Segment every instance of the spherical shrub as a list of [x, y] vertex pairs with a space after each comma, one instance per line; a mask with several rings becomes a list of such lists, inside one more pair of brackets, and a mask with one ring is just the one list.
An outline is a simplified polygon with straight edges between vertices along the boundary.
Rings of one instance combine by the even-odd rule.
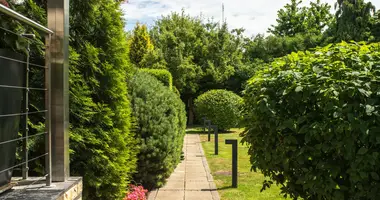
[[133, 117], [135, 121], [135, 130], [136, 136], [140, 141], [140, 152], [138, 156], [138, 171], [135, 176], [135, 182], [140, 183], [146, 188], [150, 189], [162, 186], [176, 166], [180, 161], [186, 127], [186, 116], [185, 107], [179, 96], [177, 95], [166, 86], [154, 77], [145, 72], [138, 71], [129, 83], [132, 109], [133, 109]]
[[[277, 183], [282, 186], [282, 192], [289, 195], [293, 198], [334, 200], [377, 199], [380, 192], [380, 112], [380, 44], [373, 44], [369, 45], [340, 43], [317, 49], [312, 52], [305, 52], [293, 53], [287, 56], [276, 60], [257, 73], [248, 83], [245, 93], [245, 120], [246, 129], [243, 140], [249, 144], [249, 152], [253, 169], [258, 169]], [[270, 185], [269, 181], [264, 183], [264, 188]]]
[[240, 110], [243, 102], [241, 97], [230, 91], [224, 90], [211, 90], [199, 96], [195, 101], [195, 110], [198, 118], [205, 117], [213, 122], [211, 124], [217, 125], [220, 130], [227, 130], [234, 127], [238, 126], [239, 121], [241, 117], [241, 113]]

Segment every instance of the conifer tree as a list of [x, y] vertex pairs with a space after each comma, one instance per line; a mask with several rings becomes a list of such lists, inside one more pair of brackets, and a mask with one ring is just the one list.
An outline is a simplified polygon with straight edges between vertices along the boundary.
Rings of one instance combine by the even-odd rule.
[[136, 157], [137, 152], [134, 137], [130, 131], [131, 124], [130, 119], [131, 112], [127, 92], [126, 77], [131, 68], [128, 62], [128, 49], [122, 16], [119, 2], [112, 0], [84, 1], [79, 0], [71, 0], [70, 13], [70, 44], [71, 48], [70, 63], [70, 119], [71, 133], [70, 137], [71, 159], [71, 175], [84, 176], [84, 188], [83, 195], [84, 199], [98, 200], [111, 199], [122, 199], [126, 191], [127, 186], [135, 169]]
[[130, 39], [130, 43], [129, 58], [132, 64], [139, 66], [145, 55], [146, 55], [150, 52], [153, 51], [154, 47], [150, 39], [150, 37], [148, 33], [146, 25], [141, 25], [137, 23], [134, 29], [133, 34]]
[[338, 0], [335, 5], [337, 11], [335, 15], [336, 21], [333, 27], [335, 39], [337, 41], [346, 41], [353, 40], [357, 41], [368, 40], [371, 35], [371, 23], [373, 15], [375, 11], [375, 7], [373, 6], [371, 2], [364, 2], [364, 0]]

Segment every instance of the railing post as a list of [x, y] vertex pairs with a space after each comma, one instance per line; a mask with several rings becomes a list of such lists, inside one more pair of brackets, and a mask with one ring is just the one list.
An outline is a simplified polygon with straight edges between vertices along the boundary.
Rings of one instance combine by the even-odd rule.
[[233, 188], [237, 188], [237, 162], [238, 157], [237, 140], [235, 139], [226, 139], [225, 142], [225, 144], [232, 144], [232, 186]]
[[52, 155], [52, 182], [63, 182], [67, 180], [69, 176], [69, 97], [69, 82], [68, 78], [69, 70], [69, 51], [68, 47], [69, 41], [69, 0], [47, 0], [47, 8], [48, 28], [52, 30], [54, 33], [51, 38], [50, 48], [51, 56], [51, 86], [50, 84], [51, 92], [51, 116], [50, 121], [51, 125]]
[[23, 137], [25, 138], [22, 143], [23, 143], [23, 159], [25, 163], [22, 167], [22, 175], [23, 179], [28, 179], [28, 169], [29, 171], [28, 162], [28, 137], [29, 133], [28, 122], [29, 102], [29, 75], [30, 49], [30, 44], [28, 40], [27, 49], [27, 59], [25, 73], [25, 88], [26, 88], [23, 94], [23, 98], [24, 102], [23, 109], [24, 113], [26, 113], [23, 118], [23, 126], [22, 124], [23, 130]]
[[218, 126], [214, 125], [213, 127], [214, 131], [214, 145], [215, 145], [214, 147], [215, 155], [218, 155]]
[[45, 75], [45, 86], [47, 90], [45, 92], [45, 104], [47, 112], [45, 114], [45, 151], [46, 152], [48, 153], [45, 159], [45, 173], [47, 174], [46, 181], [46, 185], [50, 187], [52, 180], [52, 160], [51, 133], [51, 79], [51, 45], [50, 47], [51, 41], [51, 34], [48, 34], [46, 41], [45, 64], [46, 62]]

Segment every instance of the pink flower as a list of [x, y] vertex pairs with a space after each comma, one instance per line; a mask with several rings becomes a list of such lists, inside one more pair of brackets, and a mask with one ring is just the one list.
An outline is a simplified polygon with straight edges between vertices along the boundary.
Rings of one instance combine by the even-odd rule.
[[9, 8], [9, 5], [7, 1], [5, 0], [0, 0], [0, 4], [1, 4]]
[[146, 200], [146, 194], [148, 191], [141, 186], [136, 186], [131, 184], [129, 187], [129, 190], [124, 200]]

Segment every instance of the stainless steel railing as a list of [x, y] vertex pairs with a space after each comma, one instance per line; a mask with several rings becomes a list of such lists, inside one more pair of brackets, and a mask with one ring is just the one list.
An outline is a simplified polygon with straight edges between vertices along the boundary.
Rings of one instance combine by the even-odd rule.
[[[51, 51], [50, 48], [51, 38], [53, 31], [38, 23], [20, 14], [5, 6], [0, 4], [0, 13], [10, 18], [5, 20], [16, 20], [21, 23], [32, 28], [45, 35], [45, 42], [44, 46], [45, 50], [45, 65], [38, 64], [30, 62], [30, 42], [34, 39], [32, 34], [17, 33], [6, 28], [0, 26], [0, 29], [11, 34], [16, 34], [17, 36], [26, 38], [28, 42], [26, 56], [26, 61], [9, 57], [5, 55], [0, 55], [0, 59], [18, 63], [25, 65], [25, 85], [23, 86], [8, 85], [4, 84], [0, 85], [0, 88], [5, 88], [15, 90], [23, 90], [23, 112], [19, 113], [0, 113], [0, 120], [13, 116], [22, 117], [21, 123], [22, 125], [22, 137], [17, 138], [5, 141], [0, 141], [0, 146], [11, 143], [22, 141], [22, 162], [15, 164], [4, 169], [0, 169], [0, 173], [6, 173], [18, 167], [22, 167], [22, 175], [23, 179], [28, 179], [29, 163], [41, 158], [45, 158], [45, 172], [44, 177], [46, 177], [46, 185], [50, 187], [51, 181], [51, 124], [50, 126], [51, 113], [50, 109], [51, 105], [50, 98], [51, 100], [51, 91], [50, 86], [51, 80], [50, 55]], [[28, 143], [30, 139], [40, 137], [44, 136], [45, 146], [45, 153], [30, 158], [28, 153], [29, 149]], [[44, 131], [30, 135], [28, 121], [29, 116], [38, 114], [40, 113], [44, 113]], [[31, 67], [41, 68], [44, 72], [44, 87], [30, 87], [29, 82], [29, 75]], [[29, 98], [31, 91], [44, 91], [44, 104], [45, 108], [34, 111], [29, 110], [30, 105]], [[0, 156], [0, 159], [6, 159], [8, 158]], [[8, 134], [6, 133], [0, 133], [1, 134]]]

